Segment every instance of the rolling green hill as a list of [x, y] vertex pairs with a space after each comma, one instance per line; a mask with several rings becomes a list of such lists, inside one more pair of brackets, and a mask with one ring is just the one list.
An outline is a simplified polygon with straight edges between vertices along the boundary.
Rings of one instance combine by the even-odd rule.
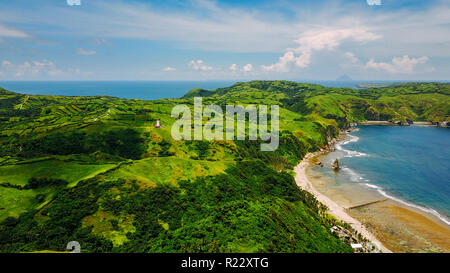
[[[330, 226], [343, 225], [325, 213], [326, 209], [309, 194], [296, 186], [291, 170], [306, 154], [322, 147], [352, 122], [371, 120], [448, 122], [450, 118], [450, 84], [432, 83], [411, 83], [380, 88], [358, 89], [324, 87], [319, 85], [280, 81], [252, 81], [214, 90], [194, 89], [181, 98], [150, 101], [121, 99], [112, 97], [73, 97], [24, 95], [0, 89], [0, 230], [0, 252], [64, 251], [68, 241], [79, 241], [84, 252], [353, 252], [347, 242], [343, 242], [330, 232]], [[178, 104], [193, 106], [193, 97], [203, 95], [203, 105], [252, 104], [280, 105], [280, 146], [275, 152], [260, 152], [260, 141], [175, 141], [171, 136], [171, 125], [175, 120], [170, 114], [173, 107]], [[155, 119], [161, 119], [162, 128], [154, 128]]]

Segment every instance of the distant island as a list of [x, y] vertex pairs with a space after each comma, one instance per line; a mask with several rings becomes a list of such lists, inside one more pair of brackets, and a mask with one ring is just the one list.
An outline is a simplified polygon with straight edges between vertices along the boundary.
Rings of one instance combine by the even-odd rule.
[[352, 79], [352, 78], [345, 74], [341, 76], [336, 79], [336, 81], [347, 82], [355, 81]]

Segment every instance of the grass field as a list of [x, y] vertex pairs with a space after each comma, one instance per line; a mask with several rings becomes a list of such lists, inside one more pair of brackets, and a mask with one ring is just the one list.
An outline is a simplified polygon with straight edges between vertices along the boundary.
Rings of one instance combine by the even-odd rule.
[[31, 177], [45, 177], [64, 180], [68, 182], [70, 186], [75, 186], [77, 182], [92, 177], [109, 169], [116, 166], [113, 164], [108, 164], [94, 165], [82, 164], [75, 162], [69, 162], [52, 159], [33, 163], [1, 166], [0, 167], [0, 183], [8, 183], [16, 185], [26, 185]]
[[113, 180], [118, 178], [122, 178], [136, 180], [144, 187], [152, 187], [163, 184], [167, 184], [176, 185], [179, 180], [191, 180], [198, 177], [223, 173], [228, 165], [234, 164], [234, 161], [216, 161], [196, 160], [168, 157], [158, 157], [156, 158], [149, 158], [133, 162], [133, 163], [125, 165], [107, 174], [107, 179]]
[[11, 216], [17, 218], [21, 214], [27, 211], [37, 205], [35, 199], [37, 192], [33, 190], [21, 190], [10, 188], [0, 187], [0, 221], [3, 221], [6, 217]]

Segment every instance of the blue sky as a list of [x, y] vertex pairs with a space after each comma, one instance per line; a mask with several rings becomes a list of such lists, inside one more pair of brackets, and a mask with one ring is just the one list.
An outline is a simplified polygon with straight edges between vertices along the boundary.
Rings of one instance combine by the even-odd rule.
[[359, 80], [449, 80], [450, 70], [450, 0], [424, 1], [381, 0], [381, 5], [368, 5], [366, 0], [342, 1], [303, 1], [233, 0], [221, 1], [199, 0], [184, 1], [176, 0], [130, 1], [108, 0], [81, 0], [81, 5], [68, 5], [66, 0], [18, 0], [12, 1], [0, 0], [0, 80], [240, 80], [263, 79], [316, 80], [332, 80], [344, 74]]

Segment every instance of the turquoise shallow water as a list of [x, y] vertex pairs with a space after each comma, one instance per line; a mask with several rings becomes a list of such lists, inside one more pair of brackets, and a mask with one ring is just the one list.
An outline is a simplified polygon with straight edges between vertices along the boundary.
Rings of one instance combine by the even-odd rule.
[[338, 157], [342, 169], [337, 174], [330, 168], [313, 167], [313, 170], [334, 181], [336, 185], [345, 186], [358, 184], [373, 190], [384, 196], [433, 214], [450, 225], [450, 180], [449, 176], [450, 166], [450, 129], [445, 128], [412, 126], [408, 127], [380, 126], [361, 126], [358, 131], [352, 132], [348, 135], [347, 139], [336, 145], [336, 150], [322, 159], [325, 166], [329, 166]]

